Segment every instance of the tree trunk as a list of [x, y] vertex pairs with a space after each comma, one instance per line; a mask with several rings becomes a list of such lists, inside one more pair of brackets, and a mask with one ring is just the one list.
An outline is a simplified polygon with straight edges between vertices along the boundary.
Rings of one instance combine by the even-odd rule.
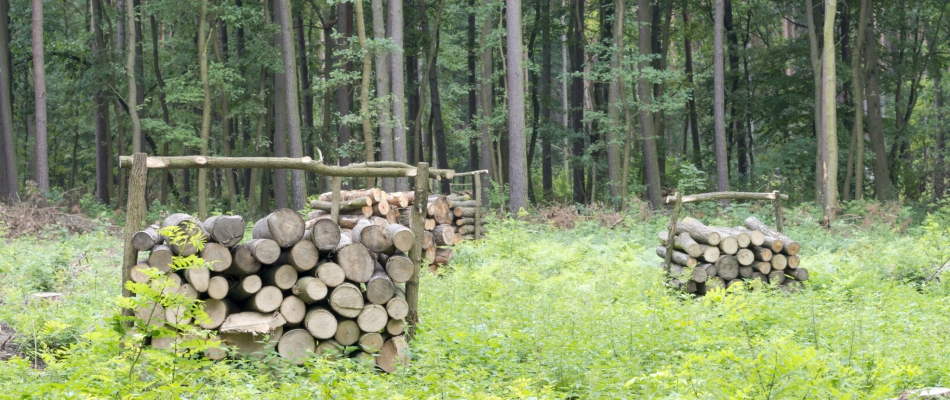
[[[692, 43], [688, 31], [684, 36], [685, 72], [688, 84], [692, 90], [692, 92], [688, 100], [689, 128], [692, 141], [692, 159], [693, 163], [697, 168], [702, 169], [701, 147], [699, 141], [698, 119], [697, 117], [695, 97], [696, 93], [696, 87], [693, 80]], [[684, 25], [688, 26], [689, 16], [686, 3], [684, 1], [684, 8], [682, 16]]]
[[47, 133], [47, 117], [45, 69], [43, 41], [43, 7], [42, 0], [32, 0], [32, 53], [34, 80], [35, 145], [35, 177], [38, 189], [43, 196], [48, 195], [50, 187], [49, 180]]
[[[724, 7], [723, 0], [715, 0], [714, 47], [714, 113], [717, 183], [717, 191], [728, 191], [728, 165], [726, 149], [725, 124], [724, 56], [723, 51]], [[722, 200], [723, 206], [728, 205], [728, 200]]]
[[[375, 154], [374, 137], [370, 123], [369, 104], [369, 89], [371, 76], [372, 62], [372, 55], [369, 50], [366, 40], [366, 31], [363, 12], [362, 1], [354, 1], [356, 16], [358, 40], [360, 48], [363, 53], [362, 66], [362, 72], [360, 90], [360, 111], [362, 123], [362, 130], [364, 142], [365, 161], [370, 162], [374, 161]], [[366, 188], [374, 187], [374, 178], [366, 177]]]
[[509, 211], [513, 214], [517, 214], [520, 209], [527, 208], [527, 185], [528, 173], [526, 165], [525, 142], [524, 72], [522, 65], [521, 0], [506, 0], [507, 55], [508, 59], [507, 79], [508, 83], [508, 105], [509, 159], [510, 204]]
[[[442, 112], [441, 105], [441, 97], [438, 85], [438, 69], [436, 61], [438, 54], [442, 12], [445, 4], [444, 0], [440, 1], [436, 14], [433, 29], [431, 34], [426, 12], [425, 0], [419, 0], [418, 8], [421, 18], [421, 29], [424, 35], [431, 39], [424, 75], [423, 92], [427, 84], [430, 95], [430, 117], [435, 126], [432, 132], [434, 136], [434, 149], [436, 153], [438, 168], [446, 168], [448, 163]], [[421, 137], [421, 117], [423, 108], [421, 107], [417, 115], [414, 128], [417, 133], [417, 137]], [[450, 190], [448, 181], [444, 179], [441, 183], [441, 191], [447, 194]]]
[[824, 65], [823, 76], [824, 124], [822, 145], [824, 145], [822, 156], [822, 178], [824, 189], [824, 225], [829, 228], [834, 221], [837, 207], [838, 144], [836, 126], [837, 122], [836, 115], [836, 97], [837, 87], [836, 83], [834, 23], [837, 0], [825, 0], [824, 47], [823, 61]]
[[[94, 102], [96, 175], [95, 186], [96, 199], [104, 204], [110, 204], [109, 182], [112, 176], [112, 171], [108, 168], [110, 159], [109, 138], [111, 134], [108, 116], [108, 107], [103, 90], [98, 90], [93, 94]], [[104, 38], [101, 25], [102, 15], [101, 3], [97, 0], [92, 0], [92, 11], [90, 20], [94, 37], [92, 41], [92, 49], [96, 65], [100, 68], [104, 68], [108, 63]], [[3, 191], [6, 187], [0, 187], [0, 201], [7, 197]], [[103, 88], [108, 85], [107, 77], [102, 77]], [[6, 52], [5, 41], [0, 47], [0, 52]], [[0, 19], [6, 20], [6, 12], [0, 12]], [[0, 26], [0, 35], [6, 34], [4, 27]], [[0, 144], [4, 143], [2, 133], [0, 133]], [[5, 128], [5, 121], [1, 123], [0, 129]], [[0, 107], [3, 107], [3, 100], [0, 96]], [[0, 91], [5, 87], [0, 82]], [[0, 120], [5, 120], [1, 115]], [[0, 60], [0, 65], [4, 65]], [[0, 40], [4, 40], [1, 36]]]
[[296, 30], [296, 41], [299, 72], [300, 84], [300, 89], [304, 104], [302, 111], [304, 121], [302, 126], [309, 130], [314, 127], [313, 104], [313, 96], [310, 89], [312, 87], [310, 78], [306, 44], [304, 33], [304, 23], [302, 14], [298, 14], [294, 20], [294, 25], [300, 28]]
[[552, 82], [552, 58], [551, 49], [553, 45], [551, 37], [551, 0], [544, 0], [542, 6], [541, 24], [542, 35], [541, 94], [542, 98], [541, 109], [542, 117], [546, 124], [541, 136], [542, 144], [542, 183], [543, 199], [550, 200], [553, 196], [553, 165], [552, 142], [554, 138], [551, 129], [557, 113], [551, 108], [551, 104], [554, 100]]
[[19, 201], [18, 188], [18, 177], [16, 167], [16, 159], [13, 126], [12, 99], [12, 77], [9, 45], [10, 41], [9, 22], [9, 0], [0, 0], [0, 155], [2, 155], [0, 163], [0, 171], [3, 175], [0, 179], [0, 200], [12, 203]]
[[570, 37], [571, 65], [572, 78], [571, 83], [570, 120], [573, 133], [572, 148], [572, 162], [573, 202], [581, 204], [586, 202], [584, 164], [582, 158], [585, 152], [584, 131], [583, 117], [584, 113], [584, 72], [585, 54], [584, 47], [585, 43], [584, 34], [585, 25], [583, 21], [585, 0], [574, 0], [573, 9], [570, 15], [570, 24], [568, 28]]
[[946, 180], [945, 152], [946, 150], [946, 130], [945, 115], [942, 109], [944, 105], [944, 95], [943, 91], [940, 87], [942, 72], [938, 71], [933, 76], [935, 92], [934, 106], [937, 111], [936, 119], [937, 131], [937, 137], [935, 151], [936, 155], [935, 166], [933, 174], [933, 185], [934, 189], [933, 198], [934, 203], [935, 203], [945, 198], [947, 189]]
[[[390, 67], [388, 51], [384, 49], [378, 49], [375, 54], [376, 64], [376, 95], [379, 102], [377, 111], [378, 117], [380, 144], [380, 161], [395, 161], [393, 145], [393, 131], [391, 118], [390, 97]], [[374, 41], [382, 42], [386, 36], [386, 26], [382, 0], [372, 0], [371, 6], [372, 10]], [[382, 189], [386, 191], [396, 191], [394, 178], [382, 178]]]
[[480, 174], [482, 191], [481, 198], [484, 205], [488, 206], [491, 196], [491, 178], [495, 173], [492, 160], [492, 140], [490, 119], [493, 112], [493, 94], [492, 81], [493, 63], [492, 50], [487, 41], [487, 37], [490, 33], [492, 28], [492, 18], [490, 14], [486, 18], [480, 36], [480, 47], [482, 51], [480, 58], [480, 81], [479, 85], [480, 97], [480, 140], [481, 152], [479, 162], [480, 169], [489, 171], [489, 174]]
[[[337, 4], [337, 32], [341, 33], [343, 37], [336, 40], [336, 46], [344, 53], [347, 49], [348, 38], [352, 36], [352, 26], [353, 16], [352, 3], [341, 2]], [[342, 118], [350, 114], [350, 83], [345, 83], [337, 87], [336, 96], [337, 110]], [[341, 120], [339, 123], [338, 146], [343, 147], [348, 145], [351, 138], [350, 126]], [[343, 74], [349, 74], [352, 67], [350, 61], [343, 61], [339, 68]], [[350, 164], [350, 157], [342, 155], [339, 159], [339, 165], [344, 166]]]
[[[660, 184], [660, 174], [653, 114], [649, 108], [652, 101], [652, 83], [645, 74], [641, 74], [638, 83], [638, 93], [641, 106], [640, 112], [641, 132], [643, 143], [644, 170], [648, 197], [652, 207], [657, 208], [661, 207]], [[651, 16], [651, 3], [646, 0], [638, 0], [639, 40], [639, 49], [641, 54], [652, 54], [651, 30], [650, 26]], [[650, 62], [642, 59], [638, 67], [642, 71], [650, 67]]]
[[617, 0], [614, 6], [615, 10], [614, 30], [613, 35], [615, 49], [611, 56], [610, 67], [618, 76], [610, 80], [608, 98], [608, 107], [609, 125], [607, 130], [608, 160], [608, 172], [610, 201], [617, 207], [620, 199], [621, 177], [620, 141], [618, 132], [622, 132], [620, 118], [620, 101], [621, 81], [619, 74], [625, 73], [621, 67], [623, 52], [622, 44], [625, 4], [625, 0]]
[[816, 136], [816, 147], [817, 151], [816, 155], [815, 178], [815, 204], [823, 204], [822, 196], [823, 189], [821, 172], [823, 167], [822, 158], [823, 150], [824, 146], [823, 141], [824, 136], [822, 132], [824, 128], [823, 120], [822, 99], [822, 90], [821, 65], [822, 63], [818, 41], [818, 32], [815, 24], [814, 7], [813, 0], [806, 0], [806, 9], [807, 29], [809, 37], [810, 58], [813, 75], [814, 95], [814, 128]]
[[[285, 113], [286, 131], [289, 141], [289, 156], [293, 158], [299, 158], [303, 156], [303, 147], [301, 133], [296, 66], [296, 59], [294, 55], [294, 46], [293, 27], [291, 23], [291, 3], [287, 0], [276, 0], [275, 7], [280, 28], [280, 46], [284, 71], [282, 75], [284, 82], [285, 109], [277, 111]], [[292, 206], [293, 210], [302, 210], [305, 206], [306, 192], [304, 170], [291, 170]]]
[[[476, 128], [475, 122], [477, 114], [478, 102], [477, 94], [478, 92], [476, 63], [477, 58], [476, 37], [476, 12], [474, 0], [469, 0], [468, 5], [470, 10], [468, 14], [467, 27], [467, 42], [466, 46], [467, 60], [467, 83], [468, 87], [466, 124], [466, 128], [470, 130], [474, 133]], [[469, 164], [468, 168], [473, 171], [479, 169], [479, 145], [478, 136], [474, 134], [469, 138]], [[479, 178], [473, 175], [472, 180], [472, 189], [475, 190], [474, 179]]]
[[[211, 97], [208, 73], [207, 44], [205, 28], [207, 24], [207, 2], [201, 2], [198, 30], [199, 73], [204, 95], [200, 133], [201, 143], [200, 155], [204, 156], [208, 155], [209, 139], [211, 124]], [[206, 183], [207, 169], [198, 169], [198, 199], [199, 219], [207, 218], [207, 207], [206, 203], [207, 193], [207, 187]], [[127, 39], [130, 47], [127, 56], [127, 74], [129, 78], [129, 91], [130, 105], [135, 103], [134, 78], [131, 71], [134, 58], [131, 41]], [[133, 148], [136, 148], [135, 141], [139, 135], [135, 130], [135, 122], [133, 122]], [[134, 15], [129, 4], [128, 19], [130, 24], [134, 19]], [[134, 109], [130, 109], [130, 119], [136, 120]]]
[[[392, 104], [393, 126], [393, 152], [395, 161], [404, 163], [408, 161], [406, 146], [407, 142], [405, 112], [404, 63], [403, 40], [403, 15], [402, 0], [388, 0], [387, 4], [388, 8], [388, 25], [391, 39], [395, 47], [389, 59], [390, 63], [391, 79], [393, 99]], [[408, 178], [395, 178], [395, 191], [409, 191]]]
[[868, 0], [867, 30], [865, 43], [866, 49], [867, 86], [866, 90], [868, 119], [867, 126], [874, 158], [872, 166], [875, 183], [875, 193], [878, 200], [888, 200], [895, 199], [891, 181], [884, 138], [884, 129], [881, 111], [881, 91], [878, 76], [879, 67], [878, 63], [877, 38], [874, 27], [873, 13], [870, 0]]

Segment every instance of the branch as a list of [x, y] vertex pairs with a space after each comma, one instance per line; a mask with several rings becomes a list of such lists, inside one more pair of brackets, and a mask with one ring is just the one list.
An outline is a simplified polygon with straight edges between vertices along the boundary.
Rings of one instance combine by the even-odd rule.
[[[742, 192], [713, 192], [694, 195], [682, 196], [682, 202], [687, 203], [726, 199], [743, 200], [776, 200], [776, 192], [766, 193]], [[665, 203], [675, 202], [676, 198], [675, 196], [669, 196], [665, 198]], [[785, 194], [780, 194], [780, 200], [788, 200], [789, 196]]]
[[[284, 169], [302, 170], [325, 176], [342, 177], [409, 177], [416, 176], [417, 168], [405, 164], [390, 162], [376, 162], [385, 165], [402, 164], [398, 167], [385, 167], [373, 166], [377, 163], [365, 163], [347, 166], [330, 166], [313, 160], [309, 157], [296, 158], [274, 157], [217, 157], [195, 156], [161, 157], [149, 156], [146, 161], [146, 168], [151, 169], [177, 169], [210, 168], [236, 169], [242, 168]], [[429, 177], [437, 179], [452, 179], [456, 171], [449, 169], [429, 169]], [[120, 168], [132, 168], [132, 156], [120, 156]]]

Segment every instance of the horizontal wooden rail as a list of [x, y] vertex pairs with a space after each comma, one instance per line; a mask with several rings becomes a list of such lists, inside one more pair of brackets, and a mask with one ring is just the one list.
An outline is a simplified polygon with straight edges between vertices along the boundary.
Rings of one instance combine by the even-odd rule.
[[[309, 157], [295, 158], [263, 157], [216, 157], [194, 156], [162, 157], [150, 156], [146, 158], [146, 168], [151, 169], [233, 168], [291, 169], [302, 170], [325, 176], [338, 177], [412, 177], [416, 175], [417, 168], [406, 164], [391, 162], [378, 162], [364, 163], [347, 166], [336, 166], [326, 165]], [[439, 179], [443, 178], [452, 179], [455, 175], [454, 170], [446, 169], [429, 169], [428, 177]], [[120, 156], [120, 168], [132, 168], [132, 156]]]
[[[681, 203], [687, 203], [726, 199], [731, 200], [777, 200], [776, 196], [782, 200], [789, 200], [789, 195], [781, 194], [777, 191], [769, 193], [743, 192], [716, 192], [682, 196]], [[672, 203], [676, 201], [676, 195], [668, 196], [664, 199], [667, 204]]]
[[475, 171], [471, 171], [467, 172], [457, 173], [453, 176], [458, 177], [471, 176], [481, 174], [487, 174], [489, 170], [479, 170]]

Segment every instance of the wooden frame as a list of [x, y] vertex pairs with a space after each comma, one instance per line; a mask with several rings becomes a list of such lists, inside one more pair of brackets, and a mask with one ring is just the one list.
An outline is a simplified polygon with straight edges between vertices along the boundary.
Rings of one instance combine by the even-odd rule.
[[783, 233], [783, 217], [782, 200], [788, 200], [790, 196], [783, 194], [777, 190], [770, 193], [742, 192], [715, 192], [692, 195], [681, 196], [678, 190], [673, 195], [665, 198], [664, 201], [667, 204], [673, 203], [673, 208], [671, 218], [668, 227], [668, 236], [665, 245], [667, 249], [666, 255], [664, 261], [664, 267], [668, 269], [671, 265], [675, 238], [675, 228], [681, 209], [683, 203], [688, 203], [718, 200], [772, 200], [774, 211], [776, 218], [776, 228], [779, 233]]
[[[297, 158], [253, 157], [216, 157], [194, 156], [170, 157], [150, 157], [143, 153], [136, 153], [131, 156], [120, 156], [120, 168], [130, 168], [128, 191], [126, 221], [123, 249], [122, 282], [122, 295], [126, 297], [132, 296], [125, 284], [130, 280], [130, 269], [136, 264], [138, 252], [131, 244], [132, 235], [143, 228], [146, 211], [145, 191], [148, 169], [248, 168], [301, 170], [332, 177], [332, 196], [331, 219], [338, 223], [341, 195], [341, 177], [409, 177], [415, 180], [415, 199], [426, 199], [430, 195], [429, 179], [451, 179], [455, 176], [479, 175], [488, 171], [476, 171], [457, 175], [452, 169], [430, 169], [427, 163], [420, 163], [415, 167], [405, 163], [383, 161], [354, 164], [342, 167], [326, 165], [309, 157]], [[412, 278], [406, 283], [406, 299], [409, 306], [409, 314], [406, 321], [409, 325], [408, 336], [411, 340], [418, 322], [418, 299], [419, 277], [422, 264], [422, 243], [426, 205], [424, 201], [414, 203], [412, 214], [412, 231], [417, 241], [410, 252], [410, 258], [415, 266]], [[476, 237], [478, 237], [478, 223], [480, 204], [476, 204]], [[124, 310], [124, 315], [131, 316], [131, 310]]]

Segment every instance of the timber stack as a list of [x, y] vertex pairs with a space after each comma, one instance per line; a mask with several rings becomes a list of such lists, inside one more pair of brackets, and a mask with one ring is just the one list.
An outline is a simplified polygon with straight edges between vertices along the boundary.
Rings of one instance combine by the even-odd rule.
[[[133, 235], [132, 243], [136, 250], [149, 253], [131, 271], [131, 281], [149, 283], [149, 276], [142, 271], [151, 267], [165, 274], [172, 286], [165, 289], [203, 302], [208, 319], [199, 321], [184, 317], [184, 310], [163, 308], [157, 303], [135, 314], [148, 324], [167, 325], [178, 329], [191, 325], [214, 331], [224, 344], [233, 346], [240, 355], [260, 358], [275, 350], [283, 359], [298, 365], [314, 354], [328, 358], [357, 357], [392, 373], [398, 365], [408, 363], [408, 346], [403, 334], [409, 309], [405, 296], [405, 284], [413, 275], [414, 265], [407, 255], [414, 244], [414, 235], [408, 227], [385, 219], [380, 221], [361, 214], [357, 219], [341, 215], [339, 225], [328, 218], [304, 219], [298, 212], [288, 209], [279, 209], [254, 223], [250, 240], [245, 240], [246, 221], [240, 216], [214, 216], [202, 222], [187, 214], [171, 214], [159, 225], [154, 225]], [[175, 271], [176, 258], [195, 254], [202, 258], [206, 267]], [[199, 237], [206, 244], [200, 250], [189, 241], [169, 240], [163, 233], [173, 236]], [[158, 348], [169, 348], [178, 338], [151, 338], [151, 346]], [[222, 359], [229, 353], [222, 347], [205, 352], [209, 359]], [[379, 211], [378, 204], [363, 201], [365, 206]], [[357, 209], [358, 198], [348, 202], [350, 209]], [[175, 225], [179, 230], [162, 229]]]
[[699, 221], [688, 217], [676, 224], [671, 263], [667, 269], [665, 261], [667, 255], [668, 231], [661, 231], [658, 235], [661, 245], [657, 247], [656, 254], [664, 260], [661, 264], [672, 286], [685, 292], [701, 296], [716, 288], [724, 289], [746, 280], [758, 280], [767, 284], [772, 284], [785, 291], [792, 292], [804, 289], [804, 282], [808, 280], [808, 271], [800, 265], [799, 251], [801, 247], [800, 243], [762, 223], [754, 215], [744, 220], [744, 226], [732, 227], [722, 227], [708, 226]]
[[[474, 240], [476, 205], [470, 196], [460, 194], [448, 195], [432, 194], [426, 200], [426, 217], [424, 221], [423, 258], [428, 261], [429, 269], [433, 272], [449, 263], [454, 253], [453, 247], [465, 240]], [[373, 233], [363, 233], [360, 224], [378, 226], [383, 228], [369, 228], [371, 230], [411, 228], [411, 208], [415, 202], [414, 192], [397, 192], [389, 193], [377, 188], [361, 190], [340, 191], [339, 226], [344, 233], [359, 232], [359, 236], [368, 235], [371, 242], [377, 240]], [[312, 210], [308, 215], [308, 225], [318, 220], [329, 219], [332, 206], [332, 193], [324, 193], [310, 203]], [[479, 224], [481, 234], [485, 234], [484, 222]], [[403, 228], [385, 228], [394, 226]]]

